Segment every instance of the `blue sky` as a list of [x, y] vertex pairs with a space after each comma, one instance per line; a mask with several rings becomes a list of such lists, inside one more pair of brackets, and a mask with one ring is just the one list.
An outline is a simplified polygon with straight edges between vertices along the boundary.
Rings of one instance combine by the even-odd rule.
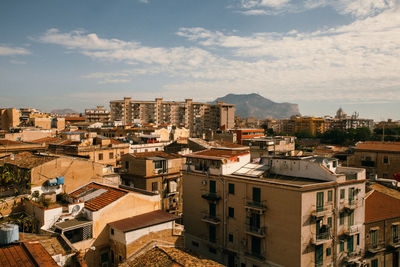
[[389, 118], [400, 120], [400, 5], [398, 0], [165, 0], [47, 0], [1, 0], [0, 8], [0, 106], [13, 107], [31, 106], [47, 111], [57, 108], [72, 108], [79, 111], [102, 104], [108, 106], [109, 101], [129, 96], [138, 99], [153, 99], [157, 97], [173, 100], [192, 98], [199, 101], [209, 101], [229, 93], [258, 93], [276, 102], [299, 103], [302, 115], [333, 115], [340, 106], [348, 113], [358, 111], [360, 116], [381, 120]]

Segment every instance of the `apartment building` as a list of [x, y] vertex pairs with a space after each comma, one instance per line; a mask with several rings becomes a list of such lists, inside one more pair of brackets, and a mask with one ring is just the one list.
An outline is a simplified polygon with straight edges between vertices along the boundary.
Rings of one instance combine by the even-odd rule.
[[365, 252], [364, 263], [371, 267], [387, 266], [398, 267], [400, 264], [400, 260], [399, 256], [400, 250], [399, 227], [400, 223], [400, 192], [396, 190], [388, 188], [379, 184], [375, 184], [370, 187], [371, 191], [367, 193], [365, 201]]
[[249, 163], [250, 154], [237, 151], [228, 151], [208, 150], [187, 155], [186, 171], [183, 176], [184, 184], [184, 217], [186, 244], [188, 248], [228, 266], [254, 267], [260, 266], [357, 266], [361, 260], [364, 244], [364, 219], [365, 169], [339, 167], [337, 159], [316, 157], [276, 157], [266, 158], [259, 164]]
[[87, 122], [99, 122], [106, 123], [110, 122], [111, 118], [110, 112], [103, 107], [105, 106], [97, 106], [96, 108], [92, 109], [85, 109], [85, 117]]
[[392, 142], [370, 141], [363, 142], [358, 142], [354, 150], [354, 154], [350, 156], [348, 160], [350, 166], [365, 168], [367, 172], [367, 175], [376, 175], [380, 178], [387, 178], [392, 179], [394, 175], [400, 173], [400, 142]]
[[273, 155], [290, 155], [294, 152], [295, 148], [295, 137], [291, 136], [276, 136], [272, 137], [268, 136], [268, 137], [255, 138], [243, 140], [242, 144], [250, 147], [251, 159], [259, 158], [264, 156]]
[[182, 186], [182, 174], [181, 170], [183, 162], [183, 158], [178, 155], [169, 154], [162, 151], [151, 151], [153, 152], [132, 153], [126, 154], [122, 156], [121, 180], [122, 184], [159, 194], [161, 201], [161, 209], [168, 212], [181, 216], [182, 212], [182, 197], [183, 193]]
[[1, 108], [0, 111], [0, 129], [8, 131], [10, 128], [14, 128], [20, 125], [20, 112], [18, 109], [12, 108]]
[[229, 129], [234, 127], [234, 105], [221, 102], [214, 104], [194, 102], [190, 99], [187, 99], [183, 102], [165, 101], [161, 98], [156, 98], [155, 101], [139, 101], [133, 100], [129, 97], [126, 97], [122, 100], [110, 101], [111, 117], [111, 121], [121, 121], [124, 125], [137, 123], [146, 124], [150, 123], [161, 124], [166, 124], [185, 128], [189, 129], [192, 135], [198, 135], [207, 129], [217, 129], [222, 128]]

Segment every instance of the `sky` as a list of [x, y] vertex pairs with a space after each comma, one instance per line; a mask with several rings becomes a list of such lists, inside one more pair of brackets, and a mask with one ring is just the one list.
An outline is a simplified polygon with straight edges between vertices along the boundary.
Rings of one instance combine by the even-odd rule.
[[128, 96], [138, 100], [154, 100], [157, 96], [168, 100], [181, 100], [192, 97], [195, 101], [211, 101], [229, 93], [240, 94], [257, 93], [276, 102], [298, 103], [301, 114], [311, 116], [334, 115], [339, 106], [349, 114], [357, 111], [362, 118], [400, 120], [400, 0], [152, 0], [0, 0], [0, 107], [32, 107], [47, 111], [63, 108], [71, 108], [79, 112], [100, 105], [109, 106], [109, 101]]

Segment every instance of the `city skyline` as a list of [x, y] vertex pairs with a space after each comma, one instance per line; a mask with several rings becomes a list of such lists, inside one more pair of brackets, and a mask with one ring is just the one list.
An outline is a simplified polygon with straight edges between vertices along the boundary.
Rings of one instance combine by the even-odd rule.
[[46, 111], [59, 108], [71, 108], [79, 111], [99, 105], [108, 106], [109, 101], [127, 96], [140, 100], [151, 100], [160, 96], [166, 100], [192, 98], [196, 101], [211, 101], [229, 93], [240, 94], [257, 93], [276, 102], [298, 103], [303, 115], [333, 115], [340, 106], [349, 114], [358, 111], [361, 117], [378, 120], [399, 119], [398, 107], [400, 103], [398, 67], [400, 56], [400, 15], [398, 1], [370, 0], [356, 1], [341, 0], [337, 1], [315, 0], [302, 1], [274, 0], [176, 1], [133, 0], [110, 3], [106, 1], [67, 2], [59, 1], [1, 1], [0, 6], [0, 68], [0, 105], [7, 107], [29, 106]]

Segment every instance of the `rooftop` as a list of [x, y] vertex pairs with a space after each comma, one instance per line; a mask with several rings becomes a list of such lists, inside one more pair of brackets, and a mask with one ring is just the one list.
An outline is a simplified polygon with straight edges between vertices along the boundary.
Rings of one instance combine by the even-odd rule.
[[219, 160], [228, 159], [239, 156], [243, 156], [249, 154], [249, 152], [248, 151], [238, 150], [228, 150], [218, 149], [214, 149], [212, 150], [204, 150], [190, 154], [185, 155], [185, 157], [193, 158], [214, 159]]
[[394, 189], [386, 187], [386, 186], [376, 183], [370, 186], [370, 188], [374, 190], [382, 193], [392, 197], [395, 198], [400, 199], [400, 192]]
[[201, 258], [184, 251], [177, 248], [169, 247], [155, 247], [148, 251], [144, 254], [122, 265], [123, 266], [148, 267], [152, 266], [165, 267], [193, 266], [200, 267], [209, 267], [211, 266], [220, 267], [224, 266], [212, 260]]
[[391, 218], [400, 217], [400, 199], [391, 196], [375, 190], [373, 190], [367, 195], [365, 203], [365, 223], [370, 223]]
[[364, 142], [361, 142], [357, 144], [355, 149], [358, 150], [365, 150], [380, 151], [399, 152], [400, 152], [400, 142], [390, 142], [372, 141], [368, 141]]
[[159, 157], [169, 159], [181, 158], [180, 157], [179, 155], [171, 154], [161, 151], [152, 151], [150, 152], [130, 153], [130, 155], [136, 158], [150, 158]]
[[12, 165], [14, 165], [20, 168], [31, 169], [35, 167], [39, 166], [45, 163], [53, 160], [57, 158], [54, 156], [42, 155], [38, 154], [34, 154], [30, 152], [23, 152], [15, 155], [8, 156], [5, 160], [4, 163]]
[[97, 211], [101, 209], [122, 197], [127, 194], [129, 191], [105, 185], [95, 183], [91, 183], [84, 186], [69, 194], [72, 197], [78, 199], [85, 199], [85, 208], [86, 208], [92, 211]]
[[155, 211], [139, 215], [109, 223], [110, 226], [119, 230], [123, 232], [127, 232], [147, 227], [167, 222], [175, 220], [181, 217], [176, 216], [161, 210]]
[[46, 137], [42, 138], [30, 141], [32, 143], [39, 143], [54, 144], [59, 142], [63, 140], [62, 139], [54, 137]]
[[14, 244], [4, 247], [0, 248], [0, 265], [5, 267], [12, 266], [18, 267], [21, 266], [30, 267], [30, 266], [34, 267], [38, 266], [45, 267], [56, 267], [58, 266], [51, 256], [39, 242], [23, 242], [25, 243]]

